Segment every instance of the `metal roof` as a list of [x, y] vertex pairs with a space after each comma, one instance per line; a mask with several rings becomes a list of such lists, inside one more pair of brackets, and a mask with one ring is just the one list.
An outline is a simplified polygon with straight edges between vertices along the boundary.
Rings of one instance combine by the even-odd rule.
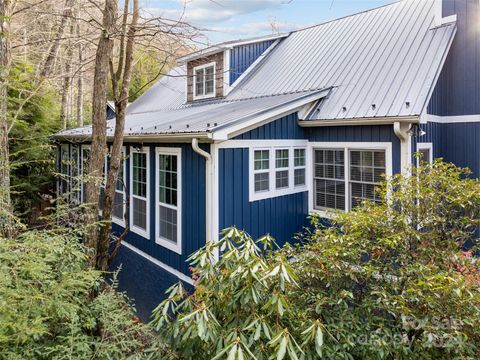
[[289, 37], [283, 40], [261, 65], [251, 72], [248, 77], [233, 90], [229, 97], [233, 99], [270, 94], [286, 93], [294, 91], [333, 87], [332, 94], [311, 114], [310, 119], [344, 119], [420, 115], [435, 84], [438, 75], [455, 33], [455, 24], [434, 28], [435, 0], [405, 0], [382, 7], [291, 33]]
[[[207, 133], [216, 131], [219, 126], [226, 126], [259, 114], [305, 98], [321, 90], [330, 89], [327, 98], [324, 91], [314, 99], [324, 98], [313, 111], [305, 116], [302, 126], [306, 126], [309, 120], [350, 120], [418, 117], [422, 112], [432, 92], [456, 31], [455, 23], [435, 27], [435, 0], [404, 0], [392, 4], [290, 33], [243, 78], [225, 98], [195, 103], [185, 103], [186, 79], [185, 65], [175, 68], [163, 77], [144, 94], [128, 107], [125, 127], [126, 135]], [[59, 136], [87, 136], [92, 129], [86, 128], [63, 131]], [[109, 123], [111, 135], [113, 121]]]
[[[318, 100], [328, 94], [331, 89], [295, 93], [231, 101], [224, 100], [211, 102], [194, 106], [183, 106], [177, 109], [131, 113], [126, 117], [125, 130], [125, 138], [157, 135], [182, 134], [214, 133], [228, 127], [262, 116], [268, 116], [274, 112], [287, 106], [291, 108], [299, 107]], [[56, 137], [75, 138], [89, 137], [92, 126], [88, 126], [81, 128], [66, 130], [58, 133]], [[112, 137], [114, 133], [115, 119], [107, 121], [107, 136]]]

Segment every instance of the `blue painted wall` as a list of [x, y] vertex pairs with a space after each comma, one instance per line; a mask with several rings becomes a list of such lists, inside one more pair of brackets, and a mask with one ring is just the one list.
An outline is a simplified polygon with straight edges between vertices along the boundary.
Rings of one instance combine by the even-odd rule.
[[428, 113], [436, 115], [448, 116], [480, 114], [480, 4], [478, 0], [443, 0], [443, 16], [457, 14], [457, 33], [431, 99], [428, 109]]
[[247, 231], [254, 239], [269, 233], [274, 237], [280, 246], [291, 241], [293, 235], [307, 225], [308, 203], [308, 194], [304, 192], [251, 202], [249, 202], [249, 150], [245, 148], [234, 149], [219, 149], [219, 218], [220, 230], [230, 226], [236, 226]]
[[461, 167], [469, 167], [473, 172], [473, 176], [480, 178], [480, 123], [440, 123], [430, 122], [420, 126], [427, 134], [416, 139], [416, 142], [427, 143], [431, 142], [433, 145], [433, 154], [434, 158], [443, 158], [446, 162], [451, 162]]
[[400, 161], [400, 141], [394, 133], [392, 125], [375, 125], [371, 126], [346, 126], [324, 127], [314, 127], [306, 129], [306, 135], [309, 141], [324, 142], [392, 142], [392, 167], [393, 173], [399, 173], [401, 168]]
[[[254, 238], [261, 236], [269, 232], [276, 238], [281, 246], [287, 241], [291, 242], [294, 234], [308, 224], [308, 193], [304, 192], [257, 201], [249, 202], [249, 153], [247, 148], [236, 148], [232, 149], [219, 149], [219, 230], [234, 225], [249, 232]], [[308, 139], [309, 141], [328, 142], [392, 142], [392, 163], [394, 172], [398, 172], [400, 168], [400, 143], [393, 131], [393, 126], [389, 125], [361, 126], [328, 127], [301, 128], [297, 123], [298, 117], [295, 113], [239, 135], [234, 139], [239, 140], [285, 139]]]
[[246, 45], [236, 46], [230, 51], [230, 70], [229, 85], [233, 84], [258, 57], [264, 53], [264, 51], [276, 40], [270, 40]]
[[[132, 231], [128, 233], [125, 240], [132, 245], [168, 265], [190, 276], [188, 268], [187, 257], [205, 244], [206, 223], [205, 218], [205, 159], [192, 150], [191, 144], [142, 144], [150, 148], [150, 182], [149, 186], [150, 194], [150, 238], [146, 239]], [[182, 151], [182, 203], [182, 251], [181, 255], [160, 245], [155, 242], [155, 221], [157, 214], [155, 203], [155, 147], [180, 147]], [[134, 144], [127, 144], [127, 178], [131, 179], [129, 158], [130, 148]], [[119, 233], [123, 229], [114, 223], [114, 232]], [[210, 151], [209, 146], [202, 143], [201, 147], [206, 151]]]

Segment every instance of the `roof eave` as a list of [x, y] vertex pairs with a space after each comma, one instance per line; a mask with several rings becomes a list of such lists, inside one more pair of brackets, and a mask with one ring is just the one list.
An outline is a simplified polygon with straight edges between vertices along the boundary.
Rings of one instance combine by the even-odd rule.
[[[126, 134], [124, 137], [124, 143], [133, 143], [158, 142], [191, 142], [192, 138], [196, 138], [203, 142], [211, 142], [211, 132], [194, 132], [192, 133], [183, 133], [161, 134], [130, 135]], [[58, 141], [85, 142], [89, 142], [91, 139], [91, 135], [81, 134], [76, 134], [74, 135], [54, 135], [54, 139]], [[107, 136], [107, 141], [113, 141], [114, 136]]]
[[380, 117], [375, 117], [335, 119], [326, 119], [304, 120], [299, 120], [298, 124], [302, 127], [317, 127], [340, 126], [369, 125], [390, 125], [396, 122], [407, 123], [420, 123], [420, 115], [416, 115], [412, 116], [402, 116]]

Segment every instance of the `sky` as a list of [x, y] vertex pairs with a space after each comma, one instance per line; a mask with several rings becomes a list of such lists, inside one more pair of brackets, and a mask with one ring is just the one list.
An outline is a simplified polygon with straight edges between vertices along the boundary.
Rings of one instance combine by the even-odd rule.
[[395, 0], [142, 0], [143, 9], [152, 14], [176, 20], [180, 18], [204, 30], [207, 38], [203, 42], [210, 44], [231, 40], [272, 34], [274, 29], [284, 32], [302, 28], [390, 3]]

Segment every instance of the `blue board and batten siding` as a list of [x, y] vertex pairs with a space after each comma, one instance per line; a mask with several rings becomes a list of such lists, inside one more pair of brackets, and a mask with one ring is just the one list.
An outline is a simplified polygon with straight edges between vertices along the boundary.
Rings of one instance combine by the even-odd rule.
[[[256, 238], [268, 233], [275, 237], [279, 245], [292, 241], [294, 234], [302, 230], [308, 223], [307, 217], [309, 212], [308, 203], [308, 191], [249, 202], [249, 148], [220, 148], [219, 156], [219, 230], [234, 225], [249, 232], [252, 237]], [[394, 133], [392, 125], [329, 127], [301, 128], [298, 124], [298, 118], [296, 113], [284, 117], [237, 136], [234, 140], [256, 140], [273, 139], [280, 140], [305, 139], [311, 142], [388, 142], [392, 143], [392, 164], [394, 172], [398, 172], [400, 168], [400, 142]]]
[[[443, 16], [457, 15], [457, 33], [437, 83], [428, 107], [428, 114], [440, 116], [461, 116], [480, 115], [480, 2], [476, 0], [451, 0], [443, 2]], [[447, 123], [429, 122], [420, 126], [427, 133], [415, 141], [433, 144], [433, 154], [435, 158], [441, 157], [446, 161], [455, 163], [457, 166], [468, 167], [472, 170], [475, 177], [480, 177], [480, 122], [463, 122]]]
[[229, 85], [233, 84], [268, 48], [272, 45], [275, 40], [270, 40], [266, 41], [258, 42], [255, 43], [238, 46], [233, 47], [230, 52], [230, 68]]
[[[205, 244], [206, 223], [205, 218], [205, 192], [206, 186], [205, 159], [193, 151], [191, 144], [142, 144], [150, 148], [150, 179], [149, 187], [150, 193], [150, 238], [146, 239], [130, 230], [126, 238], [127, 242], [142, 251], [177, 270], [189, 275], [187, 259], [190, 255]], [[181, 148], [182, 191], [181, 206], [181, 224], [182, 251], [181, 255], [160, 245], [155, 242], [155, 231], [157, 211], [155, 204], [155, 176], [156, 172], [155, 147], [164, 147]], [[127, 153], [127, 179], [131, 179], [129, 153]], [[204, 150], [209, 151], [209, 145], [201, 145]], [[120, 226], [114, 225], [117, 231], [121, 230]], [[130, 147], [126, 147], [128, 152]]]

